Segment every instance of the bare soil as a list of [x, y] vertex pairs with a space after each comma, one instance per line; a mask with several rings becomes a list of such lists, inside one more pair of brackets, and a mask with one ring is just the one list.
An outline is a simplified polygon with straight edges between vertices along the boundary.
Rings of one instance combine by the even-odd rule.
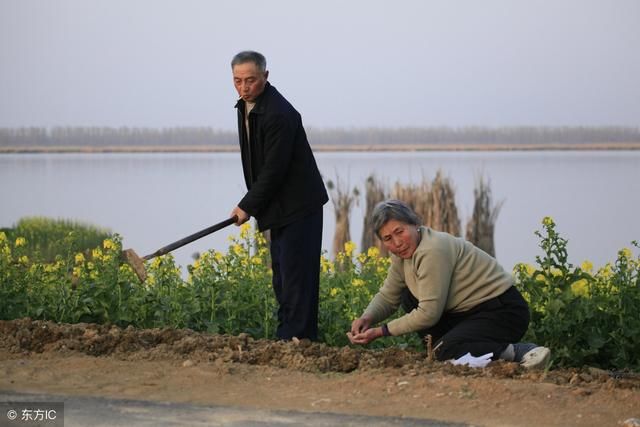
[[491, 426], [616, 426], [633, 417], [640, 418], [640, 375], [633, 373], [616, 373], [590, 368], [530, 372], [513, 363], [493, 362], [484, 370], [428, 361], [422, 353], [398, 349], [373, 350], [357, 347], [336, 348], [304, 340], [285, 342], [253, 339], [247, 335], [227, 336], [198, 333], [188, 330], [162, 329], [142, 330], [95, 324], [60, 324], [23, 319], [12, 321], [0, 321], [0, 390], [236, 406], [256, 408], [424, 418]]

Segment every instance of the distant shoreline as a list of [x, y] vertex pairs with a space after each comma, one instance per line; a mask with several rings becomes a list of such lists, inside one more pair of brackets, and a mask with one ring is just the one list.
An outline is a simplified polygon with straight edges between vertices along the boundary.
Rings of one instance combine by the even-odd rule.
[[[374, 152], [461, 151], [597, 151], [614, 150], [619, 151], [640, 150], [640, 142], [630, 142], [622, 143], [616, 142], [614, 143], [546, 143], [522, 144], [484, 143], [474, 144], [470, 143], [414, 144], [312, 144], [312, 149], [316, 152]], [[174, 146], [146, 146], [25, 146], [21, 147], [15, 146], [0, 147], [0, 154], [70, 153], [202, 153], [239, 152], [238, 145], [196, 145]]]

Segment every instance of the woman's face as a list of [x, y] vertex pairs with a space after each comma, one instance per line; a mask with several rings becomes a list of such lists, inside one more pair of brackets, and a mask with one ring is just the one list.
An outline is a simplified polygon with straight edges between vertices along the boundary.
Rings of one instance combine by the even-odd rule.
[[385, 247], [392, 253], [401, 258], [406, 259], [411, 258], [417, 247], [419, 234], [418, 231], [418, 226], [410, 224], [393, 219], [388, 221], [380, 228], [379, 233], [381, 239]]

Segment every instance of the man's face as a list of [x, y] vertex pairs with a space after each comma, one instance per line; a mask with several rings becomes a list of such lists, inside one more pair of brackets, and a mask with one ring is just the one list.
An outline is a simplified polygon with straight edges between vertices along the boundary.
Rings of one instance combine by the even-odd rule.
[[382, 226], [379, 231], [380, 237], [385, 247], [392, 253], [401, 258], [406, 259], [411, 258], [417, 247], [418, 243], [418, 233], [417, 226], [409, 224], [393, 219], [391, 219]]
[[268, 71], [261, 73], [255, 63], [251, 62], [246, 62], [234, 66], [232, 70], [233, 74], [234, 85], [240, 97], [247, 102], [255, 102], [256, 98], [263, 92], [268, 76]]

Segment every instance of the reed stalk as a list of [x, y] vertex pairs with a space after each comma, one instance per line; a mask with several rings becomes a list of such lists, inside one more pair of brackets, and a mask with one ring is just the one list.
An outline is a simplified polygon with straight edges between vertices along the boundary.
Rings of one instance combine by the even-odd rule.
[[492, 195], [489, 181], [485, 182], [484, 178], [481, 176], [477, 182], [474, 192], [475, 202], [472, 217], [467, 223], [466, 232], [466, 239], [490, 255], [495, 257], [495, 253], [494, 234], [496, 221], [504, 201], [501, 201], [495, 204], [492, 203]]
[[351, 241], [350, 227], [349, 223], [350, 213], [353, 204], [358, 202], [359, 192], [356, 187], [350, 192], [341, 185], [338, 177], [335, 184], [331, 181], [326, 182], [329, 190], [330, 196], [334, 206], [335, 218], [335, 226], [332, 251], [334, 259], [338, 253], [344, 251], [345, 243]]
[[375, 205], [387, 198], [385, 189], [382, 183], [377, 180], [376, 176], [373, 174], [367, 178], [365, 186], [366, 190], [365, 195], [365, 199], [366, 207], [363, 224], [363, 230], [361, 243], [361, 247], [364, 252], [371, 247], [377, 247], [382, 255], [387, 257], [388, 253], [377, 236], [372, 223], [372, 213]]
[[423, 225], [439, 231], [443, 231], [456, 236], [460, 236], [460, 221], [458, 216], [458, 212], [455, 200], [455, 191], [453, 185], [449, 179], [443, 176], [442, 172], [438, 171], [435, 177], [431, 183], [424, 178], [420, 184], [416, 185], [404, 185], [396, 183], [392, 192], [392, 197], [403, 201], [409, 205], [423, 220]]

